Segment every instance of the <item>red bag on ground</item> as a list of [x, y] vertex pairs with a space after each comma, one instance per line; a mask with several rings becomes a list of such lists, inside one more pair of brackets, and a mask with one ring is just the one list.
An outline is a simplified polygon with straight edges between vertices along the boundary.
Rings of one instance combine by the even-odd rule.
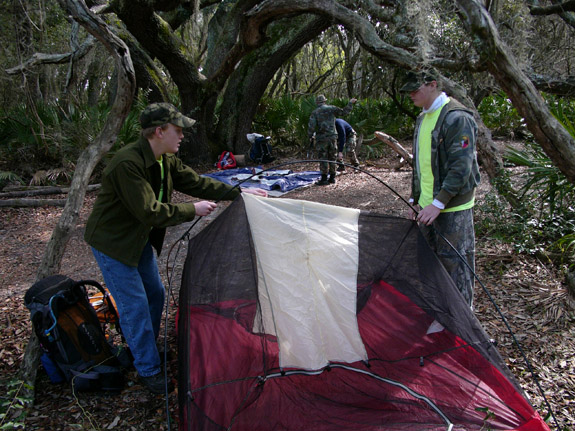
[[237, 166], [236, 162], [235, 157], [232, 153], [228, 151], [224, 151], [220, 156], [217, 161], [216, 166], [218, 169], [227, 169], [234, 168]]

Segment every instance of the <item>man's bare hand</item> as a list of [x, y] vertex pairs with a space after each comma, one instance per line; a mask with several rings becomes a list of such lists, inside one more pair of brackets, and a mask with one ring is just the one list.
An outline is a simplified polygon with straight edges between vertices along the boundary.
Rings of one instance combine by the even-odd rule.
[[207, 201], [201, 201], [194, 204], [195, 208], [195, 212], [197, 216], [206, 216], [210, 214], [217, 206], [217, 204], [213, 202]]
[[268, 195], [267, 191], [262, 189], [256, 188], [244, 188], [246, 189], [242, 189], [242, 193], [246, 193], [255, 195], [263, 197], [267, 197]]
[[409, 206], [407, 213], [407, 215], [408, 219], [412, 220], [416, 220], [417, 215], [420, 209], [419, 205], [416, 204], [412, 206]]
[[432, 224], [433, 222], [439, 215], [441, 210], [434, 205], [430, 204], [421, 210], [418, 215], [416, 220], [419, 222], [424, 224], [428, 226]]

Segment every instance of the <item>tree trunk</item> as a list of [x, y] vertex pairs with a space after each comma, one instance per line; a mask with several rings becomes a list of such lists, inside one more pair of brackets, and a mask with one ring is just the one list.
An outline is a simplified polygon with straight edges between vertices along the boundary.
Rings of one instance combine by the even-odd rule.
[[118, 76], [116, 98], [101, 132], [95, 142], [86, 148], [79, 157], [71, 184], [66, 206], [47, 246], [38, 274], [39, 279], [59, 271], [62, 257], [70, 232], [76, 221], [83, 202], [88, 182], [95, 166], [114, 144], [120, 129], [130, 109], [135, 91], [135, 80], [134, 71], [128, 48], [107, 26], [103, 21], [91, 13], [84, 3], [80, 0], [60, 0], [62, 7], [104, 45], [116, 62], [116, 71]]
[[[216, 141], [225, 146], [224, 148], [239, 154], [245, 153], [250, 146], [245, 134], [258, 131], [252, 129], [252, 121], [257, 109], [260, 100], [273, 76], [285, 61], [297, 52], [300, 48], [319, 34], [331, 24], [324, 18], [313, 17], [299, 18], [295, 17], [285, 31], [280, 32], [283, 36], [274, 43], [266, 45], [254, 51], [243, 59], [241, 65], [231, 76], [227, 86], [222, 105], [219, 123], [217, 129]], [[299, 20], [301, 24], [293, 24], [294, 20]]]
[[501, 87], [510, 98], [518, 112], [526, 121], [528, 128], [545, 152], [571, 183], [575, 183], [575, 140], [550, 112], [541, 96], [527, 77], [520, 69], [509, 49], [504, 45], [490, 16], [480, 2], [476, 0], [458, 0], [457, 2], [467, 19], [466, 23], [474, 36], [474, 41], [483, 62]]
[[208, 152], [208, 145], [205, 132], [211, 127], [211, 122], [206, 123], [202, 109], [206, 100], [203, 85], [205, 78], [199, 71], [197, 66], [182, 54], [187, 48], [184, 43], [174, 32], [167, 30], [170, 26], [156, 13], [147, 0], [133, 0], [126, 2], [114, 2], [114, 11], [126, 26], [129, 31], [152, 58], [159, 60], [168, 71], [171, 78], [178, 89], [181, 102], [181, 112], [199, 121], [193, 129], [185, 132], [185, 139], [181, 142], [180, 157], [186, 162], [198, 162], [205, 161], [205, 156]]
[[133, 63], [136, 77], [137, 88], [148, 90], [148, 98], [149, 102], [161, 102], [169, 100], [169, 92], [162, 78], [162, 73], [154, 62], [144, 50], [135, 42], [129, 33], [123, 38], [124, 42], [128, 45]]
[[[118, 73], [118, 88], [115, 100], [102, 130], [95, 142], [85, 149], [78, 160], [66, 204], [61, 217], [53, 232], [47, 247], [37, 275], [37, 280], [59, 272], [63, 254], [71, 233], [71, 229], [76, 223], [84, 198], [89, 179], [94, 168], [105, 153], [112, 147], [125, 118], [129, 112], [135, 90], [135, 77], [129, 51], [124, 43], [111, 32], [103, 21], [93, 15], [81, 0], [60, 0], [61, 6], [90, 33], [103, 43], [116, 63], [116, 69]], [[27, 347], [20, 370], [20, 376], [26, 384], [28, 398], [33, 400], [36, 371], [41, 353], [40, 345], [33, 334]]]

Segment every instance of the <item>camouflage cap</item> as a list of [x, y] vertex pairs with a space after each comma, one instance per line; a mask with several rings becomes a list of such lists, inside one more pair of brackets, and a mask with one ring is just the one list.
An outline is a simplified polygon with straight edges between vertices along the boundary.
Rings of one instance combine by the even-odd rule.
[[427, 84], [437, 80], [436, 74], [430, 70], [419, 72], [409, 72], [406, 77], [404, 84], [399, 91], [402, 92], [412, 92], [418, 90], [423, 84]]
[[167, 103], [154, 103], [147, 106], [142, 112], [140, 116], [140, 122], [142, 129], [144, 129], [155, 126], [160, 126], [169, 123], [184, 128], [192, 126], [196, 121], [180, 113], [174, 105]]
[[318, 95], [316, 98], [316, 104], [319, 105], [324, 103], [328, 100], [327, 99], [324, 95]]

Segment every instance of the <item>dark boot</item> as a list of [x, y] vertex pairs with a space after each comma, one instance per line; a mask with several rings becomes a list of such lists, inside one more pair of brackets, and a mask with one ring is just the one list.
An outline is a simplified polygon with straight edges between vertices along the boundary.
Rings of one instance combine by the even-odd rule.
[[322, 173], [321, 178], [319, 181], [315, 183], [316, 185], [321, 186], [328, 185], [329, 183], [327, 176], [327, 174], [323, 174]]
[[338, 164], [337, 171], [340, 172], [345, 172], [345, 166], [343, 164], [343, 160], [341, 159], [339, 159], [337, 160]]
[[328, 182], [330, 184], [335, 184], [336, 181], [335, 176], [335, 172], [334, 174], [330, 174]]
[[170, 380], [168, 380], [167, 384], [162, 371], [152, 376], [146, 377], [139, 376], [140, 381], [148, 390], [154, 394], [160, 394], [171, 393], [174, 389], [174, 383]]

